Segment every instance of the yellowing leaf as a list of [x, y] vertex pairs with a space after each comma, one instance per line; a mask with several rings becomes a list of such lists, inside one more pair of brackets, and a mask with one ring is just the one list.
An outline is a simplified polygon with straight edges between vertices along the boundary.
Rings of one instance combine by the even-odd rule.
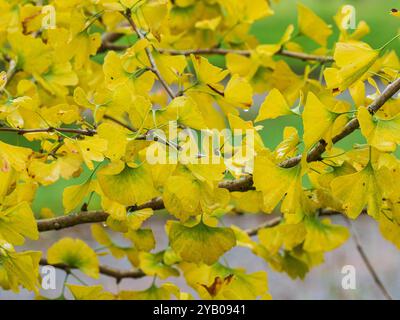
[[225, 97], [228, 102], [234, 104], [234, 106], [239, 107], [246, 108], [250, 108], [253, 102], [253, 90], [250, 84], [243, 78], [239, 77], [236, 73], [229, 81], [225, 89]]
[[92, 224], [91, 229], [93, 238], [101, 245], [107, 247], [110, 251], [113, 257], [119, 259], [127, 257], [133, 266], [138, 266], [139, 262], [139, 258], [138, 256], [139, 252], [136, 248], [128, 246], [129, 247], [119, 245], [114, 242], [106, 231], [104, 227], [98, 224]]
[[360, 42], [356, 42], [344, 43], [340, 42], [336, 44], [334, 56], [335, 61], [339, 69], [333, 68], [327, 68], [324, 73], [325, 79], [327, 83], [327, 87], [335, 92], [342, 92], [354, 84], [359, 80], [363, 80], [364, 77], [370, 77], [367, 73], [369, 70], [379, 57], [379, 51], [373, 49], [367, 44]]
[[306, 229], [303, 223], [293, 224], [282, 223], [272, 228], [266, 228], [259, 230], [258, 235], [261, 244], [272, 254], [276, 254], [281, 248], [283, 246], [285, 250], [291, 250], [303, 242], [306, 236]]
[[153, 254], [145, 252], [141, 252], [139, 255], [140, 263], [140, 269], [148, 275], [152, 276], [156, 276], [162, 279], [165, 279], [172, 276], [179, 276], [179, 271], [176, 269], [163, 263], [163, 258], [164, 252], [160, 252], [156, 254]]
[[127, 224], [130, 229], [135, 230], [139, 229], [146, 220], [150, 218], [153, 214], [153, 210], [149, 208], [145, 208], [145, 209], [133, 211], [134, 212], [128, 212], [128, 219]]
[[257, 117], [254, 122], [259, 122], [268, 119], [273, 119], [277, 118], [281, 116], [293, 114], [293, 112], [290, 108], [286, 100], [280, 92], [280, 90], [273, 88], [264, 101], [261, 106]]
[[80, 205], [81, 205], [84, 199], [89, 193], [93, 191], [93, 183], [91, 179], [88, 179], [85, 183], [78, 185], [70, 186], [64, 189], [63, 196], [63, 206], [65, 210], [65, 213], [69, 213]]
[[297, 131], [296, 128], [292, 127], [285, 127], [283, 137], [283, 141], [275, 148], [274, 153], [275, 158], [279, 161], [283, 160], [287, 157], [295, 156], [294, 155], [297, 149], [297, 147], [300, 142], [299, 136]]
[[361, 130], [362, 133], [372, 147], [374, 147], [383, 152], [394, 152], [397, 146], [400, 142], [400, 115], [396, 115], [387, 119], [374, 116], [369, 113], [368, 109], [364, 107], [359, 107], [357, 117], [359, 121]]
[[203, 264], [199, 265], [183, 262], [179, 266], [184, 272], [184, 276], [189, 285], [197, 291], [202, 299], [229, 300], [254, 300], [258, 298], [268, 298], [268, 283], [267, 274], [261, 271], [248, 274], [242, 269], [235, 269], [224, 266], [218, 263], [211, 266]]
[[102, 285], [88, 286], [75, 285], [71, 284], [67, 284], [68, 289], [69, 289], [73, 296], [75, 300], [113, 300], [114, 298], [113, 294], [109, 292], [105, 292]]
[[270, 159], [266, 156], [259, 155], [255, 160], [254, 177], [254, 184], [257, 190], [262, 192], [264, 196], [264, 210], [271, 213], [282, 199], [281, 211], [286, 214], [286, 218], [290, 219], [294, 223], [299, 222], [303, 215], [303, 200], [304, 196], [301, 183], [301, 171], [299, 165], [292, 168], [282, 168], [277, 165]]
[[21, 171], [25, 169], [28, 161], [29, 156], [34, 152], [27, 148], [20, 147], [14, 146], [4, 143], [0, 140], [0, 159], [3, 159], [3, 168], [0, 168], [4, 171], [8, 171], [12, 167], [17, 171]]
[[99, 264], [97, 256], [95, 252], [83, 241], [79, 239], [73, 239], [68, 237], [60, 240], [54, 244], [48, 249], [47, 257], [49, 264], [64, 264], [71, 268], [76, 268], [92, 278], [98, 278], [99, 274]]
[[199, 129], [199, 130], [208, 128], [202, 114], [199, 110], [197, 103], [190, 97], [182, 96], [178, 97], [171, 101], [167, 108], [168, 112], [173, 118], [173, 120], [177, 120], [181, 124], [194, 129]]
[[128, 143], [127, 136], [128, 130], [124, 128], [119, 125], [111, 123], [103, 123], [98, 126], [97, 130], [99, 137], [107, 141], [107, 148], [108, 149], [104, 150], [104, 155], [112, 161], [115, 161], [121, 159], [121, 157], [125, 155], [126, 147]]
[[190, 216], [194, 216], [200, 214], [199, 202], [200, 188], [198, 184], [195, 180], [188, 175], [182, 175], [180, 176], [174, 176], [170, 177], [164, 186], [163, 199], [166, 209], [172, 214], [183, 222], [187, 220]]
[[385, 214], [381, 214], [379, 217], [379, 229], [383, 237], [387, 240], [391, 242], [398, 248], [400, 248], [400, 225], [396, 217], [390, 217]]
[[209, 63], [207, 59], [203, 57], [191, 55], [191, 60], [195, 69], [196, 75], [199, 82], [201, 83], [213, 85], [217, 84], [221, 81], [227, 76], [229, 72], [228, 70], [224, 70]]
[[39, 289], [39, 261], [42, 253], [37, 251], [28, 251], [16, 253], [12, 245], [0, 239], [0, 287], [6, 290], [10, 289], [14, 292], [18, 293], [20, 289], [20, 285], [28, 290], [33, 291], [38, 295]]
[[3, 239], [12, 244], [16, 245], [20, 245], [24, 244], [24, 236], [34, 240], [38, 240], [39, 235], [35, 218], [33, 213], [28, 203], [27, 202], [23, 202], [19, 204], [4, 211], [0, 212], [0, 239]]
[[319, 17], [311, 10], [302, 4], [298, 3], [297, 7], [298, 9], [298, 18], [299, 28], [301, 33], [307, 36], [316, 42], [320, 45], [325, 47], [327, 44], [327, 39], [332, 33], [331, 27], [328, 25]]
[[171, 283], [163, 283], [159, 288], [153, 284], [148, 289], [140, 291], [119, 291], [118, 298], [122, 300], [170, 300], [172, 295], [179, 298], [180, 296], [180, 292], [179, 288], [175, 285]]
[[382, 205], [382, 198], [384, 195], [384, 186], [390, 183], [391, 179], [388, 170], [384, 167], [375, 171], [370, 163], [363, 169], [357, 173], [336, 177], [331, 183], [331, 188], [334, 196], [343, 203], [343, 208], [348, 216], [352, 219], [357, 218], [366, 205], [368, 209], [368, 214], [374, 217], [379, 217], [379, 213]]
[[328, 251], [335, 249], [343, 244], [350, 236], [348, 229], [342, 226], [336, 225], [332, 225], [329, 219], [320, 220], [317, 218], [312, 218], [310, 217], [305, 220], [305, 224], [307, 232], [303, 246], [304, 250], [311, 252]]
[[217, 17], [213, 19], [209, 19], [196, 22], [195, 27], [199, 29], [201, 29], [215, 31], [221, 21], [221, 17]]
[[331, 144], [332, 132], [334, 123], [337, 118], [339, 114], [333, 112], [326, 106], [311, 92], [309, 92], [303, 114], [302, 116], [303, 118], [304, 136], [303, 137], [305, 145], [307, 149], [311, 148], [312, 146], [320, 140], [323, 139], [329, 144]]
[[175, 83], [179, 81], [180, 77], [184, 70], [187, 64], [185, 56], [172, 56], [159, 54], [154, 54], [156, 64], [160, 72], [168, 84]]
[[190, 228], [177, 222], [172, 222], [168, 234], [171, 247], [183, 260], [190, 262], [212, 264], [218, 261], [219, 257], [235, 246], [236, 242], [234, 232], [229, 228], [219, 228], [209, 227], [201, 221], [196, 225]]
[[155, 240], [153, 232], [151, 229], [141, 229], [137, 230], [129, 230], [126, 234], [125, 232], [125, 237], [129, 238], [134, 244], [136, 248], [140, 251], [150, 251], [155, 248]]
[[126, 165], [118, 174], [110, 174], [102, 169], [97, 173], [98, 181], [101, 189], [108, 198], [126, 206], [132, 206], [138, 204], [142, 204], [157, 196], [157, 192], [154, 188], [151, 176], [151, 173], [145, 165], [141, 165], [135, 168], [132, 168]]
[[7, 83], [7, 73], [5, 71], [1, 71], [0, 74], [0, 92], [4, 89]]

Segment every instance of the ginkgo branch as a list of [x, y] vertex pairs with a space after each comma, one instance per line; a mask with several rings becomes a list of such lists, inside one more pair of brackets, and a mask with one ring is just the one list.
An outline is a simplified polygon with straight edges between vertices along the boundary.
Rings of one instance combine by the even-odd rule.
[[[160, 52], [172, 55], [183, 55], [187, 56], [191, 54], [200, 55], [226, 55], [231, 53], [246, 56], [251, 56], [252, 51], [250, 50], [222, 49], [224, 48], [208, 48], [204, 49], [181, 50], [167, 49], [159, 49]], [[309, 54], [300, 52], [295, 52], [282, 49], [276, 53], [276, 55], [289, 57], [305, 61], [315, 61], [325, 63], [334, 62], [333, 57], [329, 56], [325, 56]]]
[[[116, 279], [117, 283], [118, 283], [123, 279], [128, 278], [137, 279], [146, 276], [142, 271], [138, 269], [128, 270], [123, 270], [115, 269], [111, 267], [103, 265], [99, 265], [99, 272], [102, 274]], [[40, 261], [40, 265], [50, 265], [56, 268], [61, 269], [67, 272], [67, 273], [71, 271], [71, 269], [68, 265], [64, 264], [51, 264], [44, 258], [43, 257]]]
[[[386, 88], [379, 97], [375, 100], [367, 107], [369, 112], [372, 114], [376, 113], [382, 106], [400, 90], [400, 77], [393, 82], [389, 85]], [[359, 122], [357, 118], [354, 118], [346, 124], [344, 128], [339, 134], [332, 138], [332, 142], [336, 143], [343, 139], [359, 128]], [[321, 160], [321, 156], [325, 151], [327, 144], [324, 140], [320, 140], [307, 154], [307, 162], [312, 162]], [[280, 163], [280, 166], [284, 168], [290, 168], [295, 166], [301, 161], [302, 155], [298, 155], [298, 156], [288, 159]]]
[[[38, 231], [42, 232], [54, 230], [58, 230], [75, 226], [80, 224], [102, 222], [106, 220], [109, 214], [103, 211], [90, 211], [86, 212], [75, 213], [58, 217], [46, 219], [37, 220]], [[251, 190], [253, 183], [251, 176], [247, 176], [240, 179], [235, 180], [223, 181], [218, 184], [220, 188], [228, 189], [230, 192]], [[160, 210], [165, 208], [164, 203], [161, 197], [158, 197], [138, 206], [134, 206], [129, 208], [130, 211], [136, 211], [147, 208], [150, 208], [154, 210]]]
[[[279, 224], [283, 221], [282, 217], [274, 217], [276, 218], [270, 219], [252, 228], [246, 229], [245, 232], [251, 237], [256, 236], [261, 229], [270, 228], [271, 228]], [[319, 216], [327, 216], [342, 215], [343, 213], [336, 210], [328, 209], [323, 209], [319, 210]], [[366, 214], [366, 210], [363, 210], [362, 214]]]
[[[246, 56], [251, 56], [252, 50], [229, 49], [219, 48], [205, 48], [195, 49], [181, 50], [160, 48], [157, 50], [161, 53], [172, 55], [180, 55], [189, 56], [190, 54], [199, 55], [226, 55], [231, 53]], [[335, 62], [333, 56], [326, 56], [303, 53], [304, 52], [296, 52], [282, 49], [276, 53], [276, 55], [288, 57], [305, 61], [315, 61], [323, 63]], [[121, 38], [124, 34], [115, 34], [115, 35], [111, 33], [110, 36], [105, 37], [101, 46], [98, 52], [100, 53], [108, 50], [121, 51], [125, 50], [129, 47], [125, 45], [119, 45], [112, 43]]]
[[[73, 215], [60, 217], [38, 221], [38, 227], [40, 231], [56, 230], [73, 226], [78, 224], [94, 222], [98, 222], [97, 217], [98, 214], [102, 216], [103, 222], [107, 217], [107, 213], [102, 212], [101, 214], [94, 212], [95, 213], [84, 213]], [[377, 99], [368, 106], [368, 110], [372, 113], [374, 113], [380, 109], [384, 104], [400, 90], [400, 78], [399, 78], [387, 87]], [[242, 191], [251, 190], [253, 187], [253, 181], [251, 176], [247, 176], [237, 180], [232, 180], [224, 181], [219, 184], [219, 187], [228, 189], [230, 191]], [[356, 130], [359, 126], [358, 120], [355, 118], [348, 122], [343, 131], [332, 139], [334, 143], [338, 142]], [[308, 153], [307, 162], [318, 161], [325, 150], [326, 146], [326, 142], [322, 140]], [[155, 210], [164, 209], [164, 204], [161, 198], [156, 198], [138, 207], [133, 208], [130, 210], [137, 210], [143, 208], [151, 208]], [[287, 168], [297, 165], [301, 160], [301, 155], [282, 162], [280, 166]]]
[[63, 128], [56, 128], [52, 127], [44, 128], [36, 128], [28, 129], [18, 128], [4, 127], [0, 127], [0, 132], [13, 132], [22, 135], [36, 133], [52, 133], [56, 132], [69, 133], [88, 136], [93, 136], [96, 134], [96, 130], [90, 129], [85, 129]]
[[137, 130], [128, 124], [125, 123], [109, 115], [104, 115], [103, 118], [107, 120], [109, 120], [123, 127], [132, 132], [137, 132]]
[[349, 219], [345, 219], [349, 227], [352, 231], [352, 239], [353, 239], [356, 246], [356, 248], [360, 255], [363, 261], [375, 283], [383, 295], [387, 300], [393, 300], [392, 296], [390, 294], [379, 277], [371, 262], [367, 256], [359, 238], [358, 234], [353, 225]]
[[[170, 97], [173, 99], [176, 97], [175, 94], [169, 86], [168, 84], [161, 74], [157, 67], [155, 60], [149, 47], [145, 47], [145, 51], [151, 66], [150, 70], [154, 73]], [[127, 11], [123, 13], [124, 17], [126, 18], [133, 30], [137, 35], [140, 39], [145, 39], [145, 37], [141, 31], [136, 25], [132, 18], [131, 13], [132, 12], [128, 9]]]
[[10, 60], [9, 63], [9, 67], [7, 71], [7, 82], [9, 82], [13, 77], [17, 71], [17, 62], [16, 64], [15, 60]]

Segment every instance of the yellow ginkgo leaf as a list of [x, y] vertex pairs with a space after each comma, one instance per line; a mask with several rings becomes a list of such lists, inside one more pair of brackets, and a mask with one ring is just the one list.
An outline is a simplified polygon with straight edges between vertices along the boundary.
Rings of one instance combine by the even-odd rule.
[[0, 74], [0, 92], [4, 89], [7, 83], [7, 73], [5, 71], [1, 71]]
[[165, 279], [169, 277], [174, 276], [174, 277], [179, 276], [179, 271], [171, 266], [164, 264], [163, 260], [164, 252], [160, 252], [155, 254], [144, 252], [139, 253], [140, 264], [139, 265], [141, 270], [146, 274], [152, 276], [156, 276], [161, 279]]
[[102, 285], [89, 286], [75, 285], [71, 284], [67, 284], [67, 286], [73, 296], [75, 300], [114, 300], [114, 296], [113, 294], [109, 292], [105, 292]]
[[247, 273], [242, 269], [235, 269], [224, 266], [219, 263], [214, 264], [210, 266], [204, 264], [198, 265], [192, 263], [182, 262], [179, 267], [184, 271], [184, 276], [189, 285], [197, 291], [202, 299], [229, 300], [254, 300], [259, 298], [264, 299], [268, 297], [268, 283], [267, 274], [263, 271], [251, 273]]
[[169, 213], [170, 213], [184, 222], [191, 216], [197, 216], [200, 212], [200, 198], [199, 200], [200, 192], [200, 188], [199, 184], [195, 181], [191, 175], [185, 174], [186, 175], [174, 176], [170, 177], [164, 186], [163, 199], [165, 206]]
[[63, 205], [65, 212], [65, 213], [69, 213], [80, 205], [82, 205], [82, 203], [85, 198], [88, 194], [94, 190], [93, 180], [89, 179], [84, 183], [79, 185], [70, 186], [65, 188], [63, 192]]
[[53, 244], [48, 250], [47, 257], [49, 263], [52, 264], [59, 264], [59, 263], [67, 265], [70, 268], [76, 268], [92, 278], [98, 278], [99, 274], [99, 262], [96, 253], [83, 241], [79, 239], [74, 239], [66, 237]]
[[274, 153], [276, 160], [281, 161], [288, 157], [294, 156], [295, 153], [300, 142], [300, 141], [297, 129], [293, 127], [285, 127], [283, 135], [283, 141], [275, 148]]
[[297, 6], [298, 10], [298, 21], [300, 32], [316, 42], [320, 45], [325, 47], [327, 44], [327, 39], [332, 33], [331, 27], [328, 25], [319, 17], [311, 10], [302, 4], [299, 3]]
[[140, 251], [144, 251], [148, 252], [155, 248], [155, 244], [156, 244], [154, 236], [152, 229], [140, 229], [136, 230], [130, 230], [126, 233], [124, 235], [125, 237], [130, 239], [134, 244], [136, 248]]
[[382, 203], [382, 199], [384, 196], [385, 185], [391, 185], [391, 178], [389, 170], [385, 167], [375, 170], [370, 162], [364, 169], [363, 169], [356, 173], [340, 176], [332, 180], [331, 185], [332, 193], [337, 199], [343, 203], [343, 208], [345, 211], [347, 216], [353, 219], [357, 218], [366, 206], [368, 210], [368, 214], [378, 219]]
[[0, 159], [3, 159], [3, 166], [0, 170], [7, 171], [13, 168], [17, 171], [21, 171], [25, 169], [28, 162], [29, 156], [34, 152], [27, 148], [19, 147], [10, 145], [0, 141]]
[[400, 113], [394, 116], [389, 118], [382, 118], [376, 115], [371, 115], [367, 108], [363, 107], [359, 107], [357, 117], [360, 124], [361, 131], [363, 135], [371, 146], [383, 152], [394, 152], [397, 146], [400, 142]]
[[222, 255], [234, 247], [236, 243], [235, 235], [232, 229], [228, 228], [209, 227], [201, 221], [193, 227], [188, 227], [177, 222], [172, 222], [170, 226], [168, 234], [171, 247], [183, 260], [190, 262], [200, 263], [202, 262], [210, 265], [216, 262], [220, 257]]
[[22, 202], [17, 205], [10, 208], [4, 211], [0, 211], [0, 239], [3, 239], [12, 244], [16, 245], [20, 245], [24, 244], [24, 237], [27, 237], [36, 241], [39, 237], [39, 235], [35, 218], [30, 206], [27, 202]]
[[6, 290], [11, 290], [17, 294], [20, 290], [20, 286], [25, 288], [38, 294], [40, 285], [39, 282], [39, 263], [42, 253], [38, 251], [34, 251], [16, 252], [11, 244], [1, 239], [0, 240], [0, 287]]
[[118, 294], [118, 298], [121, 300], [170, 300], [171, 296], [180, 297], [180, 292], [179, 288], [175, 285], [167, 282], [168, 283], [163, 283], [159, 288], [153, 284], [146, 290], [138, 291], [120, 291]]
[[[121, 259], [127, 257], [131, 264], [137, 267], [139, 263], [139, 255], [138, 257], [139, 252], [136, 248], [129, 246], [122, 246], [114, 242], [109, 234], [107, 233], [105, 228], [101, 225], [97, 224], [92, 224], [91, 229], [93, 238], [101, 245], [108, 248], [114, 258]], [[108, 225], [108, 220], [107, 223]]]
[[283, 246], [285, 250], [291, 250], [295, 247], [303, 242], [306, 236], [306, 229], [304, 223], [292, 224], [283, 223], [271, 228], [266, 228], [259, 230], [258, 235], [261, 244], [272, 254], [276, 254], [281, 248]]
[[251, 86], [246, 79], [240, 77], [239, 75], [235, 74], [229, 81], [225, 89], [224, 96], [227, 101], [237, 107], [246, 108], [250, 108], [253, 102], [253, 90]]
[[365, 43], [361, 42], [338, 42], [335, 48], [334, 57], [336, 64], [339, 68], [327, 68], [324, 72], [325, 79], [327, 83], [327, 88], [332, 89], [334, 93], [342, 92], [357, 82], [357, 81], [370, 76], [367, 72], [373, 65], [379, 57], [379, 51], [373, 49]]
[[393, 216], [391, 217], [386, 214], [381, 214], [378, 221], [379, 223], [379, 229], [383, 237], [387, 240], [391, 242], [398, 248], [400, 248], [400, 225], [399, 220], [395, 217]]
[[307, 97], [307, 101], [302, 115], [303, 119], [304, 134], [303, 137], [306, 149], [310, 148], [317, 142], [323, 138], [328, 144], [331, 144], [332, 132], [335, 121], [340, 114], [333, 112], [324, 104], [320, 101], [314, 93], [309, 92]]
[[121, 204], [127, 206], [132, 206], [138, 204], [142, 204], [152, 199], [158, 195], [158, 192], [155, 190], [151, 176], [151, 172], [145, 164], [144, 164], [134, 168], [132, 168], [126, 165], [122, 168], [122, 171], [112, 174], [106, 172], [107, 167], [99, 171], [97, 175], [98, 181], [102, 191], [108, 198]]
[[223, 70], [220, 68], [213, 65], [204, 57], [191, 55], [191, 60], [193, 64], [195, 71], [197, 79], [200, 83], [207, 84], [212, 86], [217, 85], [221, 81], [229, 74], [229, 70]]
[[91, 171], [94, 167], [92, 161], [100, 162], [104, 160], [104, 153], [106, 152], [108, 144], [107, 140], [95, 137], [87, 138], [83, 140], [78, 140], [76, 143], [78, 146], [81, 154], [85, 163]]
[[295, 114], [290, 108], [285, 98], [278, 89], [274, 88], [270, 92], [264, 101], [261, 106], [257, 117], [254, 122], [259, 122], [268, 119], [273, 119], [277, 118], [281, 116]]
[[168, 105], [167, 110], [168, 114], [171, 115], [172, 119], [177, 121], [178, 123], [191, 128], [200, 130], [208, 128], [202, 114], [199, 110], [199, 108], [195, 100], [190, 97], [182, 96], [176, 98]]
[[95, 55], [97, 51], [101, 45], [101, 36], [99, 33], [89, 34], [85, 32], [81, 32], [72, 40], [69, 47], [72, 49], [72, 53], [74, 57], [75, 64], [75, 68], [78, 70], [82, 68], [83, 66], [87, 64], [91, 56]]
[[217, 17], [216, 18], [203, 20], [196, 22], [195, 27], [199, 29], [215, 31], [221, 21], [221, 16]]
[[300, 221], [304, 213], [303, 209], [304, 195], [301, 183], [301, 169], [299, 165], [291, 168], [282, 168], [277, 165], [267, 156], [260, 156], [255, 159], [254, 175], [254, 184], [257, 190], [262, 192], [264, 197], [264, 212], [272, 212], [282, 199], [281, 211], [286, 214], [286, 218], [291, 220], [292, 224]]
[[97, 130], [99, 137], [107, 141], [107, 147], [104, 151], [104, 155], [112, 161], [115, 161], [121, 159], [121, 157], [125, 155], [126, 147], [128, 143], [127, 134], [129, 131], [121, 126], [113, 123], [103, 123], [98, 126]]
[[154, 75], [149, 71], [140, 72], [137, 74], [135, 74], [134, 70], [128, 72], [124, 67], [123, 61], [119, 55], [113, 51], [107, 53], [104, 61], [103, 68], [107, 88], [111, 90], [115, 90], [118, 86], [125, 85], [126, 89], [132, 91], [137, 94], [141, 94], [149, 92], [153, 86], [154, 82]]
[[236, 209], [240, 212], [253, 213], [257, 213], [262, 212], [263, 208], [262, 201], [263, 203], [263, 196], [261, 192], [253, 190], [249, 190], [251, 191], [241, 192], [233, 192], [231, 193], [231, 197]]
[[150, 218], [153, 214], [153, 210], [150, 208], [145, 208], [145, 209], [128, 212], [127, 219], [127, 224], [128, 228], [134, 230], [138, 230], [146, 220]]
[[174, 56], [168, 55], [154, 54], [155, 61], [158, 68], [160, 72], [168, 84], [174, 83], [178, 82], [187, 64], [185, 56], [178, 56], [180, 55]]
[[325, 219], [321, 220], [317, 218], [309, 217], [305, 221], [305, 226], [307, 231], [305, 239], [303, 246], [304, 250], [311, 252], [330, 251], [342, 245], [349, 238], [350, 234], [347, 228], [342, 226], [336, 225], [332, 225], [329, 219]]

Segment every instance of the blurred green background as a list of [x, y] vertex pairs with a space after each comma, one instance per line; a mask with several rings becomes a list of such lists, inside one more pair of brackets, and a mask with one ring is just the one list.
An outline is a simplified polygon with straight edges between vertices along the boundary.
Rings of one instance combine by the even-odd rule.
[[[400, 8], [400, 0], [350, 0], [346, 1], [334, 0], [303, 0], [299, 2], [308, 6], [330, 24], [334, 25], [333, 18], [341, 5], [348, 4], [353, 5], [356, 9], [356, 15], [357, 23], [364, 19], [371, 28], [371, 33], [364, 39], [373, 47], [379, 47], [396, 35], [400, 29], [400, 20], [388, 15], [392, 8]], [[280, 39], [286, 28], [290, 24], [297, 26], [297, 10], [296, 5], [298, 1], [292, 0], [282, 0], [277, 3], [271, 0], [275, 15], [254, 24], [251, 32], [263, 43], [273, 43]], [[43, 207], [51, 208], [56, 214], [62, 214], [62, 193], [64, 188], [69, 185], [78, 184], [86, 180], [90, 173], [85, 171], [80, 178], [67, 181], [62, 180], [53, 185], [40, 188], [33, 205], [34, 210], [37, 214]], [[294, 117], [285, 117], [277, 120], [270, 120], [263, 123], [264, 127], [263, 136], [267, 146], [273, 147], [280, 141], [284, 126], [296, 126], [301, 134], [301, 120]], [[17, 145], [26, 146], [30, 145], [23, 137], [11, 134], [1, 133], [0, 140]], [[362, 138], [359, 134], [355, 134], [341, 142], [340, 146], [348, 147], [355, 142], [363, 142]], [[312, 42], [300, 36], [299, 41], [306, 48], [311, 50], [316, 47]], [[304, 63], [291, 59], [286, 59], [295, 70], [300, 70]], [[255, 107], [262, 103], [263, 96], [255, 97]], [[330, 39], [331, 45], [337, 38], [337, 28], [333, 27], [335, 33]], [[399, 40], [391, 46], [400, 53]], [[90, 208], [96, 207], [99, 201], [93, 200]], [[253, 111], [245, 116], [251, 118], [255, 115]], [[223, 63], [218, 58], [215, 63]]]

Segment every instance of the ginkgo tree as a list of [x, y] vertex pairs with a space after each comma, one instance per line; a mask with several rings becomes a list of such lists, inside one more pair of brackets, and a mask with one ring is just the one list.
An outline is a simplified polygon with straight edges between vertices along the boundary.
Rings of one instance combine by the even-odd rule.
[[[33, 291], [40, 300], [40, 265], [52, 265], [67, 272], [61, 299], [67, 291], [76, 299], [270, 299], [266, 271], [251, 272], [227, 266], [223, 255], [236, 246], [242, 246], [263, 259], [269, 267], [292, 278], [304, 278], [309, 270], [324, 261], [324, 253], [339, 247], [349, 239], [350, 233], [346, 226], [332, 224], [328, 215], [341, 215], [352, 220], [365, 213], [372, 217], [384, 237], [400, 249], [400, 162], [396, 154], [400, 138], [400, 62], [394, 47], [399, 36], [389, 31], [380, 48], [373, 48], [361, 39], [370, 32], [367, 22], [361, 21], [353, 31], [345, 27], [348, 17], [340, 7], [331, 25], [302, 3], [298, 4], [298, 21], [288, 26], [277, 43], [259, 43], [249, 30], [255, 21], [274, 15], [273, 4], [266, 0], [56, 0], [42, 1], [0, 0], [0, 108], [0, 131], [23, 136], [25, 147], [10, 143], [1, 137], [0, 146], [0, 288], [17, 292], [22, 288]], [[74, 268], [96, 280], [100, 274], [112, 277], [118, 282], [126, 278], [155, 278], [149, 289], [108, 292], [99, 284], [90, 286], [70, 284], [67, 277]], [[25, 239], [39, 241], [43, 232], [74, 227], [85, 223], [88, 231], [103, 250], [101, 254], [81, 239], [65, 237], [57, 241], [46, 251], [25, 251]], [[63, 179], [73, 181], [62, 193], [63, 212], [52, 212], [48, 207], [33, 213], [32, 203], [41, 187], [54, 184]], [[273, 149], [266, 147], [265, 120], [287, 116], [299, 117], [302, 131], [290, 126], [285, 127], [279, 144]], [[169, 218], [165, 225], [169, 245], [159, 250], [152, 229], [152, 217], [165, 208]], [[239, 213], [245, 220], [245, 214], [263, 213], [266, 222], [252, 229], [224, 223], [224, 217]], [[132, 269], [120, 270], [98, 263], [102, 254], [129, 261]], [[339, 148], [334, 145], [357, 130], [361, 133], [358, 143], [349, 148]], [[173, 281], [181, 275], [198, 296], [183, 291]], [[217, 141], [217, 147], [191, 138], [203, 132]], [[311, 52], [302, 47], [299, 37], [308, 37], [316, 48]], [[306, 62], [302, 71], [292, 69], [290, 63], [294, 58]], [[244, 120], [241, 112], [256, 109], [253, 121]], [[209, 58], [216, 55], [225, 57], [223, 66], [213, 64]], [[254, 95], [266, 93], [259, 110], [253, 100]], [[117, 233], [131, 244], [122, 247], [113, 238]], [[397, 11], [381, 12], [394, 20], [399, 16]], [[83, 183], [73, 183], [80, 176], [86, 177]], [[100, 200], [94, 211], [94, 196]], [[226, 130], [235, 133], [227, 138]], [[247, 149], [246, 155], [235, 157]]]

